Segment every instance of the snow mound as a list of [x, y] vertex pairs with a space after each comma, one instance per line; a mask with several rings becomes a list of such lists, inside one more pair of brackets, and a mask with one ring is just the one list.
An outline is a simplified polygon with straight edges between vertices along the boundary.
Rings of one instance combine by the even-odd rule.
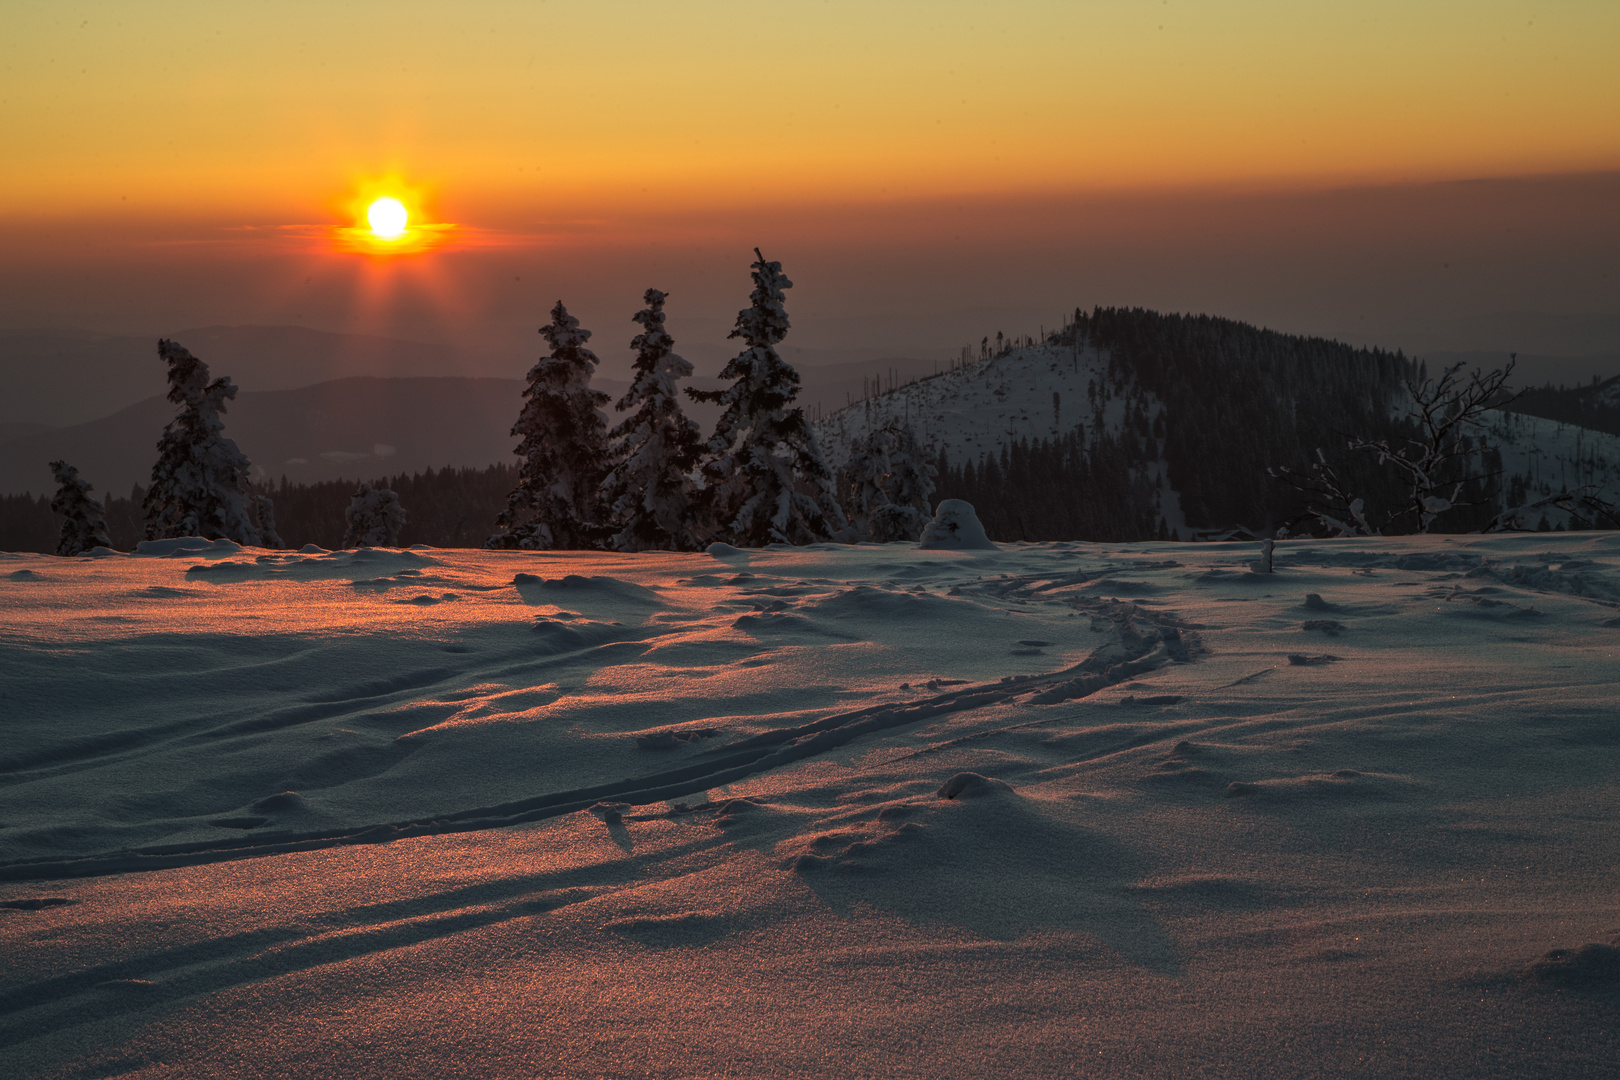
[[138, 542], [132, 554], [144, 557], [158, 557], [203, 556], [226, 557], [243, 551], [243, 547], [227, 539], [211, 540], [200, 537], [179, 537], [175, 538]]
[[933, 620], [957, 621], [969, 614], [968, 604], [933, 595], [894, 591], [865, 585], [857, 585], [805, 605], [805, 611], [820, 616], [848, 619], [879, 619], [913, 623], [919, 628], [933, 625]]
[[997, 550], [996, 546], [988, 537], [971, 504], [962, 500], [948, 499], [940, 502], [936, 508], [935, 516], [924, 528], [918, 546], [922, 550], [949, 549]]

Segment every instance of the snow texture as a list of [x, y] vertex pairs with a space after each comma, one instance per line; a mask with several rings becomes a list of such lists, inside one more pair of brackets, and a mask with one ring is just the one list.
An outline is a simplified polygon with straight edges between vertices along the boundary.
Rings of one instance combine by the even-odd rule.
[[510, 433], [521, 440], [515, 451], [521, 459], [518, 484], [496, 522], [497, 530], [485, 544], [492, 549], [579, 549], [599, 547], [603, 538], [606, 512], [600, 496], [607, 465], [607, 429], [601, 409], [610, 398], [589, 385], [599, 359], [584, 344], [591, 336], [558, 300], [551, 312], [552, 322], [539, 330], [552, 349], [531, 367], [523, 397], [527, 400]]
[[614, 465], [603, 484], [604, 495], [615, 529], [610, 546], [621, 551], [670, 550], [698, 550], [707, 532], [700, 515], [697, 486], [693, 478], [704, 443], [697, 425], [683, 414], [675, 381], [692, 375], [692, 365], [673, 352], [673, 340], [665, 328], [665, 293], [649, 288], [644, 295], [645, 308], [632, 318], [644, 328], [630, 343], [636, 351], [633, 384], [615, 407], [618, 412], [636, 410], [612, 431]]
[[159, 454], [143, 504], [146, 540], [191, 536], [228, 539], [247, 546], [281, 547], [281, 541], [275, 530], [270, 499], [249, 492], [250, 462], [231, 439], [223, 436], [225, 404], [236, 396], [238, 390], [227, 376], [211, 380], [208, 367], [178, 343], [165, 339], [158, 342], [158, 353], [168, 366], [169, 401], [180, 407], [177, 416], [168, 424], [158, 444]]
[[110, 548], [103, 504], [88, 494], [94, 487], [79, 477], [77, 469], [62, 460], [49, 463], [58, 489], [50, 504], [50, 509], [64, 517], [56, 555], [71, 556], [88, 553], [96, 547]]
[[839, 545], [661, 554], [387, 549], [294, 553], [181, 537], [94, 559], [0, 554], [0, 710], [0, 1055], [7, 1077], [872, 1076], [899, 1077], [1191, 1076], [1488, 1078], [1612, 1076], [1620, 1055], [1616, 814], [1620, 534], [1586, 533], [1278, 541], [1273, 575], [1250, 574], [1255, 544], [1015, 544], [993, 552]]
[[706, 507], [724, 539], [741, 546], [759, 547], [771, 543], [804, 544], [827, 540], [846, 523], [834, 494], [834, 479], [801, 408], [792, 405], [800, 383], [798, 374], [775, 350], [790, 328], [783, 291], [792, 286], [778, 262], [765, 260], [758, 248], [751, 273], [755, 285], [750, 307], [739, 312], [731, 337], [741, 337], [748, 347], [728, 363], [718, 377], [734, 382], [722, 391], [686, 391], [695, 400], [720, 404], [725, 408], [707, 445], [708, 457], [703, 466]]
[[399, 533], [407, 519], [396, 492], [385, 488], [373, 488], [371, 484], [362, 482], [353, 494], [350, 504], [345, 510], [346, 531], [342, 544], [343, 548], [366, 547], [394, 547], [398, 545]]
[[996, 546], [987, 536], [972, 506], [963, 500], [948, 499], [940, 502], [933, 517], [924, 528], [918, 547], [923, 550], [959, 549], [964, 550], [995, 550]]

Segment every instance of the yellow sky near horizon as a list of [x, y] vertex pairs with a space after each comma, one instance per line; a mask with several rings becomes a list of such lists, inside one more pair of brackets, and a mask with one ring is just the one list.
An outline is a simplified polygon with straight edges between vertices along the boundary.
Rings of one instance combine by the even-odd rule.
[[1325, 3], [1164, 0], [738, 3], [563, 2], [224, 5], [161, 0], [140, 4], [9, 1], [0, 36], [0, 138], [11, 164], [0, 173], [0, 215], [6, 218], [205, 217], [263, 223], [320, 221], [341, 213], [358, 182], [394, 173], [423, 188], [439, 219], [517, 226], [554, 216], [657, 203], [677, 208], [1193, 187], [1300, 187], [1620, 169], [1620, 5], [1609, 0]]

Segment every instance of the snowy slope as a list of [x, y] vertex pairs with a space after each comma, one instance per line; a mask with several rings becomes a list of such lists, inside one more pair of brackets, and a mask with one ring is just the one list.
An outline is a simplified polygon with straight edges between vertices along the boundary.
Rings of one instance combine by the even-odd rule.
[[[1088, 437], [1099, 430], [1118, 437], [1138, 409], [1151, 425], [1165, 414], [1165, 406], [1151, 394], [1132, 386], [1127, 376], [1108, 376], [1108, 354], [1045, 342], [927, 378], [872, 397], [830, 415], [815, 426], [825, 455], [835, 467], [848, 459], [850, 447], [872, 429], [894, 420], [910, 426], [931, 456], [943, 451], [953, 464], [996, 453], [1009, 442], [1057, 438], [1081, 426]], [[1503, 490], [1523, 491], [1525, 503], [1583, 485], [1596, 485], [1609, 501], [1620, 505], [1620, 437], [1526, 415], [1489, 410], [1481, 435], [1502, 454]], [[1179, 494], [1170, 483], [1163, 459], [1142, 465], [1159, 482], [1159, 510], [1176, 536], [1188, 536]], [[1549, 524], [1567, 523], [1567, 514], [1549, 511]]]
[[[1600, 490], [1607, 501], [1620, 505], [1620, 437], [1529, 415], [1490, 410], [1482, 433], [1488, 442], [1501, 451], [1504, 489], [1523, 490], [1521, 505], [1565, 491], [1591, 485]], [[1567, 523], [1567, 515], [1555, 510], [1548, 513], [1550, 525]]]
[[[1165, 407], [1155, 397], [1108, 373], [1107, 353], [1044, 342], [966, 365], [881, 393], [833, 413], [814, 426], [825, 457], [835, 468], [848, 460], [851, 447], [872, 430], [894, 420], [910, 427], [931, 458], [943, 452], [953, 465], [999, 453], [1001, 446], [1021, 440], [1057, 439], [1081, 428], [1087, 440], [1100, 432], [1118, 437], [1130, 416], [1140, 412], [1150, 425], [1161, 417]], [[1169, 481], [1166, 463], [1160, 458], [1141, 465], [1158, 488], [1157, 515], [1164, 517], [1174, 536], [1189, 534], [1178, 496]]]
[[[850, 445], [874, 428], [894, 419], [911, 426], [925, 448], [936, 455], [942, 449], [953, 463], [995, 452], [1008, 441], [1046, 439], [1063, 436], [1082, 423], [1090, 433], [1100, 420], [1106, 430], [1117, 432], [1123, 427], [1126, 405], [1118, 385], [1109, 385], [1106, 356], [1093, 349], [1075, 350], [1067, 346], [1041, 344], [970, 364], [913, 382], [834, 412], [815, 426], [828, 461], [838, 463], [847, 459]], [[1151, 418], [1157, 415], [1158, 404], [1147, 398]]]
[[162, 542], [132, 556], [0, 558], [0, 1062], [7, 1077], [1028, 1076], [1506, 1077], [1612, 1075], [1620, 873], [1615, 855], [1620, 534], [1284, 541], [1273, 576], [1249, 572], [1255, 545], [1048, 543], [966, 553], [871, 545], [635, 556], [424, 550], [267, 552], [208, 542]]

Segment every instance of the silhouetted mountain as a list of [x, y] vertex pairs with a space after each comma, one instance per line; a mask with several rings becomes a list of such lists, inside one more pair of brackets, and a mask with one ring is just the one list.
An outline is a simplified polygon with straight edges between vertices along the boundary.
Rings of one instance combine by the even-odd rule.
[[1574, 387], [1543, 387], [1528, 389], [1507, 407], [1509, 411], [1543, 418], [1592, 430], [1620, 435], [1620, 375], [1603, 381]]
[[[214, 375], [229, 375], [242, 389], [226, 414], [226, 432], [253, 462], [256, 477], [305, 483], [422, 471], [431, 468], [479, 468], [512, 460], [509, 431], [522, 406], [520, 379], [442, 378], [344, 378], [288, 390], [254, 390], [230, 368], [210, 363]], [[132, 484], [147, 482], [159, 435], [175, 411], [162, 397], [151, 397], [94, 421], [67, 426], [14, 425], [11, 438], [0, 432], [0, 492], [50, 491], [49, 461], [61, 458], [73, 463], [99, 492], [127, 492]], [[803, 369], [800, 402], [811, 415], [827, 412], [891, 382], [911, 378], [936, 366], [930, 361], [893, 359]], [[688, 402], [683, 406], [707, 436], [719, 411], [714, 407]], [[625, 381], [599, 377], [592, 382], [617, 402], [629, 386]], [[710, 389], [720, 385], [714, 378], [688, 379], [695, 388]], [[162, 375], [154, 354], [150, 367]]]
[[[438, 378], [395, 379], [351, 378], [285, 391], [242, 392], [227, 410], [225, 432], [252, 460], [256, 478], [274, 480], [283, 476], [304, 483], [446, 467], [482, 467], [508, 459], [515, 441], [508, 434], [521, 402], [518, 380]], [[47, 491], [51, 482], [46, 464], [59, 457], [73, 463], [98, 491], [120, 493], [148, 480], [159, 435], [176, 410], [165, 399], [155, 397], [94, 422], [32, 434], [0, 445], [0, 492]]]
[[[522, 362], [504, 366], [482, 355], [465, 353], [445, 346], [364, 335], [329, 333], [289, 326], [212, 326], [167, 333], [209, 364], [213, 374], [230, 376], [246, 392], [287, 390], [349, 377], [477, 377], [502, 375], [506, 366], [514, 378], [521, 374]], [[0, 331], [0, 385], [5, 386], [0, 422], [24, 421], [62, 426], [87, 423], [164, 392], [165, 368], [154, 351], [159, 334], [114, 335], [75, 331]]]

